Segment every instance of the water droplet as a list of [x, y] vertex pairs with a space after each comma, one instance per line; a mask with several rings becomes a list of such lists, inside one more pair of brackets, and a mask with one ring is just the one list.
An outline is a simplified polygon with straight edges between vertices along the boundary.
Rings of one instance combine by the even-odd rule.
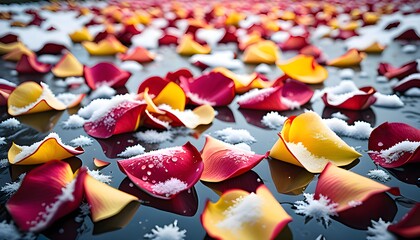
[[149, 178], [147, 176], [143, 176], [142, 179], [144, 181], [145, 181]]
[[147, 166], [150, 168], [153, 168], [154, 166], [155, 165], [151, 163]]
[[178, 160], [178, 158], [177, 157], [173, 157], [172, 160], [173, 162], [177, 162]]
[[165, 168], [165, 172], [168, 172], [167, 168], [166, 170]]
[[151, 176], [149, 175], [151, 175], [151, 171], [147, 171], [147, 175]]
[[133, 183], [129, 183], [129, 187], [133, 187], [135, 185]]
[[261, 179], [259, 178], [257, 178], [257, 182], [261, 182]]
[[378, 142], [378, 146], [383, 146], [383, 143], [382, 142]]
[[146, 165], [144, 165], [140, 168], [143, 170], [147, 169], [146, 168]]

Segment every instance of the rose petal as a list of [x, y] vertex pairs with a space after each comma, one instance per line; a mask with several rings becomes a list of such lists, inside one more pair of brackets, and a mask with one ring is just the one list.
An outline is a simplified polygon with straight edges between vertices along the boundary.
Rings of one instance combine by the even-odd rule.
[[67, 47], [61, 44], [55, 43], [46, 43], [41, 49], [37, 51], [37, 54], [40, 55], [45, 54], [49, 54], [54, 55], [61, 54], [63, 50], [67, 49]]
[[168, 72], [165, 77], [165, 79], [176, 83], [179, 84], [180, 82], [180, 78], [183, 77], [187, 78], [192, 78], [193, 76], [193, 75], [190, 70], [189, 70], [185, 68], [181, 68], [173, 72]]
[[47, 111], [54, 110], [64, 110], [67, 106], [62, 102], [56, 98], [47, 85], [43, 83], [39, 84], [35, 82], [29, 81], [21, 84], [9, 95], [8, 102], [8, 113], [13, 116], [16, 116], [24, 114], [28, 114]]
[[192, 35], [188, 34], [186, 34], [181, 38], [176, 50], [178, 54], [183, 55], [188, 55], [186, 56], [197, 54], [207, 54], [211, 52], [211, 48], [208, 46], [204, 46], [200, 44], [193, 39]]
[[412, 239], [420, 237], [420, 222], [418, 217], [420, 213], [420, 205], [418, 202], [398, 223], [392, 224], [388, 227], [388, 231], [389, 231], [402, 237], [407, 238], [412, 238]]
[[356, 121], [368, 122], [371, 126], [375, 126], [376, 120], [376, 116], [373, 110], [370, 108], [360, 111], [349, 110], [326, 107], [323, 109], [322, 118], [327, 119], [336, 117], [341, 114], [341, 118], [346, 121], [349, 125], [354, 125]]
[[168, 106], [163, 106], [159, 107], [159, 110], [164, 112], [165, 119], [168, 121], [171, 126], [175, 127], [184, 126], [188, 128], [193, 129], [200, 125], [206, 125], [212, 123], [215, 117], [215, 111], [210, 105], [206, 104], [197, 107], [191, 111], [191, 110], [180, 111], [173, 109]]
[[303, 83], [290, 79], [288, 79], [283, 86], [269, 88], [257, 91], [250, 92], [247, 94], [245, 94], [238, 99], [238, 103], [241, 108], [263, 110], [267, 110], [282, 111], [286, 110], [299, 108], [304, 104], [305, 104], [312, 98], [313, 92], [310, 88]]
[[420, 74], [418, 73], [414, 73], [416, 74], [412, 74], [406, 77], [393, 86], [393, 90], [399, 92], [405, 92], [411, 89], [419, 88], [420, 90]]
[[351, 94], [350, 93], [344, 94], [337, 94], [337, 95], [330, 93], [326, 92], [322, 97], [323, 102], [326, 106], [331, 107], [350, 110], [363, 110], [368, 108], [377, 101], [374, 95], [376, 91], [373, 87], [365, 87], [358, 90], [360, 91], [356, 91]]
[[127, 48], [118, 41], [113, 35], [109, 35], [98, 43], [86, 41], [82, 42], [83, 47], [88, 51], [90, 55], [104, 56], [109, 55], [114, 55], [118, 53], [122, 53], [126, 52]]
[[198, 200], [197, 193], [194, 187], [193, 187], [187, 191], [183, 191], [178, 194], [171, 199], [162, 199], [151, 196], [147, 193], [136, 187], [134, 187], [134, 183], [128, 178], [125, 178], [122, 182], [119, 187], [120, 190], [126, 192], [139, 198], [144, 205], [168, 212], [169, 212], [184, 216], [194, 216], [198, 209]]
[[172, 35], [168, 33], [165, 34], [158, 40], [159, 46], [166, 45], [173, 45], [171, 44], [176, 45], [178, 42], [178, 36]]
[[308, 84], [317, 84], [321, 83], [328, 77], [328, 73], [326, 69], [319, 65], [312, 56], [299, 55], [285, 62], [276, 63], [277, 65], [285, 74], [294, 79]]
[[122, 133], [130, 132], [134, 132], [138, 128], [140, 124], [140, 120], [141, 116], [145, 109], [146, 109], [147, 105], [143, 103], [130, 101], [122, 101], [122, 102], [112, 107], [112, 109], [107, 112], [103, 115], [94, 120], [89, 120], [85, 122], [83, 126], [85, 131], [91, 136], [98, 138], [108, 138], [114, 135]]
[[0, 78], [0, 106], [3, 106], [7, 104], [7, 101], [11, 92], [16, 88], [16, 84], [13, 83], [7, 80], [3, 79]]
[[220, 73], [229, 78], [233, 80], [235, 85], [235, 89], [236, 93], [243, 93], [249, 91], [250, 89], [259, 88], [259, 89], [271, 87], [275, 82], [273, 81], [270, 82], [265, 80], [257, 74], [255, 73], [247, 75], [242, 75], [236, 74], [233, 72], [227, 69], [222, 67], [219, 67], [212, 70], [212, 72], [215, 72]]
[[97, 64], [92, 67], [85, 66], [83, 74], [87, 84], [90, 88], [94, 90], [102, 85], [106, 85], [115, 88], [124, 86], [128, 80], [131, 76], [130, 72], [122, 70], [113, 64], [109, 62], [102, 62]]
[[11, 51], [3, 56], [2, 59], [8, 61], [19, 62], [23, 55], [34, 55], [35, 53], [23, 45], [21, 45], [15, 48]]
[[257, 189], [256, 194], [247, 192], [242, 190], [234, 190], [224, 193], [216, 203], [207, 202], [204, 210], [201, 216], [201, 222], [207, 233], [213, 238], [228, 239], [274, 239], [279, 233], [292, 219], [284, 210], [264, 184]]
[[403, 32], [399, 35], [394, 38], [394, 40], [414, 41], [416, 41], [420, 40], [420, 37], [417, 33], [417, 31], [411, 28], [412, 29], [407, 29], [407, 30]]
[[8, 33], [3, 35], [0, 37], [0, 43], [6, 44], [11, 43], [17, 42], [18, 40], [18, 36], [12, 33]]
[[241, 149], [230, 144], [225, 143], [209, 136], [206, 136], [206, 141], [201, 153], [204, 165], [204, 170], [200, 180], [208, 182], [220, 182], [240, 175], [250, 170], [266, 157], [266, 155], [258, 155], [251, 151]]
[[125, 160], [119, 160], [118, 165], [121, 171], [129, 177], [137, 186], [151, 195], [158, 198], [167, 199], [173, 198], [177, 194], [192, 187], [199, 179], [203, 170], [203, 163], [199, 152], [191, 143], [187, 142], [186, 144], [180, 147], [175, 147], [166, 149], [162, 149], [137, 156], [133, 158]]
[[354, 49], [350, 49], [344, 54], [339, 57], [336, 58], [328, 61], [327, 64], [327, 65], [331, 66], [340, 67], [347, 67], [352, 66], [359, 65], [361, 62], [366, 56], [366, 54], [364, 53], [360, 53], [358, 50]]
[[139, 63], [145, 63], [153, 61], [155, 58], [155, 54], [150, 53], [148, 50], [142, 47], [135, 47], [135, 48], [128, 52], [124, 54], [120, 54], [119, 57], [121, 60], [122, 61], [135, 61]]
[[50, 64], [41, 63], [37, 61], [36, 56], [37, 55], [31, 54], [29, 55], [23, 54], [20, 59], [16, 66], [16, 71], [21, 74], [30, 74], [45, 73], [49, 72], [51, 68]]
[[212, 106], [224, 106], [228, 105], [234, 100], [235, 94], [234, 82], [229, 78], [220, 73], [214, 72], [210, 72], [210, 73], [202, 75], [200, 77], [193, 79], [187, 79], [183, 77], [180, 78], [181, 82], [180, 85], [185, 92], [190, 101], [193, 105], [197, 105], [208, 104]]
[[288, 39], [284, 42], [280, 43], [280, 47], [283, 51], [292, 50], [300, 50], [306, 46], [310, 44], [309, 43], [306, 37], [302, 36], [296, 36], [290, 35]]
[[22, 42], [18, 41], [19, 42], [5, 43], [0, 43], [0, 55], [2, 55], [10, 52], [18, 48], [22, 48], [25, 47]]
[[[322, 171], [329, 161], [338, 166], [344, 166], [349, 164], [362, 155], [350, 147], [329, 128], [315, 112], [307, 112], [295, 117], [289, 117], [285, 122], [282, 130], [279, 135], [280, 139], [275, 143], [270, 152], [270, 156], [277, 159], [302, 167], [312, 173], [318, 173]], [[326, 147], [330, 151], [324, 151]]]
[[91, 41], [93, 40], [93, 36], [90, 34], [89, 30], [85, 27], [84, 27], [80, 29], [75, 31], [75, 32], [69, 34], [69, 36], [74, 43], [79, 43], [85, 41]]
[[[370, 136], [368, 145], [369, 151], [368, 153], [375, 163], [387, 168], [392, 168], [399, 167], [405, 164], [417, 162], [420, 162], [420, 130], [404, 123], [391, 123], [385, 122], [373, 130]], [[402, 146], [403, 144], [410, 144], [409, 149]]]
[[82, 153], [85, 151], [80, 147], [74, 148], [70, 146], [66, 145], [62, 143], [60, 137], [55, 133], [51, 133], [42, 140], [33, 144], [29, 146], [20, 146], [14, 143], [12, 145], [8, 152], [8, 158], [10, 164], [24, 165], [30, 165], [44, 163], [56, 159], [60, 160], [68, 158]]
[[389, 79], [396, 78], [401, 80], [402, 79], [412, 74], [419, 72], [417, 68], [418, 64], [417, 61], [414, 61], [406, 63], [399, 67], [395, 67], [387, 63], [379, 63], [378, 69], [378, 73], [379, 75], [383, 75]]
[[130, 203], [139, 199], [131, 195], [114, 188], [95, 179], [89, 175], [87, 175], [84, 181], [85, 194], [87, 201], [90, 205], [90, 209], [93, 222], [97, 222], [111, 217], [117, 214], [126, 206]]
[[36, 168], [27, 174], [18, 190], [10, 199], [7, 203], [6, 207], [21, 230], [38, 232], [45, 229], [58, 219], [77, 209], [82, 201], [83, 195], [83, 182], [86, 175], [86, 169], [82, 167], [75, 180], [69, 164], [62, 161], [52, 161]]
[[246, 48], [244, 53], [243, 54], [243, 60], [245, 63], [258, 64], [260, 63], [273, 64], [276, 62], [279, 57], [278, 53], [278, 49], [277, 45], [273, 42], [268, 40], [264, 40], [266, 41], [261, 41], [250, 46]]
[[93, 162], [95, 166], [95, 167], [100, 168], [102, 168], [107, 166], [112, 163], [102, 160], [101, 160], [97, 158], [93, 158]]
[[251, 170], [232, 178], [230, 178], [221, 182], [201, 182], [205, 185], [210, 188], [217, 194], [220, 196], [224, 193], [233, 190], [243, 190], [249, 192], [256, 192], [257, 188], [262, 185], [264, 184], [261, 178], [258, 174]]
[[83, 74], [83, 66], [77, 59], [74, 55], [69, 52], [67, 52], [60, 60], [51, 70], [54, 75], [54, 76], [62, 78], [69, 77], [75, 77], [82, 76]]

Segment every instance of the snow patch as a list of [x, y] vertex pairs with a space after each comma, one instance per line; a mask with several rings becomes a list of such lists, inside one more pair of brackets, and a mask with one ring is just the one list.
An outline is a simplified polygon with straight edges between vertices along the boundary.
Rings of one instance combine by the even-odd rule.
[[74, 129], [83, 127], [83, 125], [85, 122], [85, 120], [83, 118], [76, 114], [69, 116], [69, 118], [65, 121], [63, 123], [63, 128], [66, 129]]
[[89, 97], [90, 99], [105, 98], [110, 98], [114, 96], [117, 92], [117, 91], [109, 86], [105, 85], [101, 85], [101, 86], [93, 91], [92, 92]]
[[143, 132], [139, 132], [134, 135], [138, 140], [144, 142], [152, 144], [157, 143], [161, 143], [163, 142], [172, 140], [173, 136], [173, 133], [170, 131], [165, 131], [159, 132], [155, 130], [147, 130]]
[[124, 70], [128, 71], [132, 73], [138, 72], [142, 70], [143, 68], [143, 66], [139, 63], [135, 61], [124, 61], [124, 62], [120, 64], [120, 68]]
[[352, 79], [354, 77], [355, 73], [353, 69], [348, 68], [340, 70], [339, 75], [341, 79]]
[[145, 148], [139, 144], [136, 145], [128, 147], [122, 152], [117, 155], [120, 157], [126, 157], [124, 158], [132, 157], [138, 155], [143, 154], [145, 150]]
[[19, 126], [20, 122], [15, 118], [10, 118], [5, 120], [0, 123], [0, 127], [8, 128], [10, 129], [17, 128]]
[[390, 180], [390, 175], [385, 172], [384, 170], [378, 169], [373, 169], [375, 170], [370, 170], [367, 175], [368, 175], [369, 178], [377, 180], [381, 182], [385, 182], [389, 180]]
[[255, 72], [262, 73], [267, 73], [271, 72], [271, 69], [269, 65], [264, 63], [259, 64], [255, 69]]
[[296, 208], [295, 213], [311, 218], [315, 218], [317, 221], [321, 221], [324, 226], [328, 227], [331, 222], [331, 216], [337, 216], [336, 207], [337, 209], [338, 204], [333, 202], [326, 196], [320, 195], [319, 199], [314, 199], [314, 194], [304, 193], [305, 201], [296, 201], [294, 205]]
[[340, 112], [336, 112], [330, 115], [335, 118], [344, 120], [345, 121], [349, 119], [346, 115]]
[[80, 135], [80, 136], [70, 141], [71, 144], [76, 147], [79, 146], [83, 147], [84, 146], [89, 146], [93, 144], [93, 142], [92, 138], [87, 137], [82, 135]]
[[404, 105], [404, 104], [398, 96], [394, 94], [392, 95], [385, 95], [378, 92], [377, 91], [374, 95], [377, 99], [375, 103], [374, 102], [374, 106], [387, 107], [392, 108], [403, 107]]
[[406, 45], [402, 47], [402, 52], [407, 53], [415, 53], [417, 50], [417, 46], [415, 45]]
[[271, 87], [270, 88], [260, 89], [253, 89], [242, 95], [237, 98], [238, 105], [239, 104], [245, 103], [251, 100], [260, 101], [264, 100], [267, 97], [273, 92], [277, 89]]
[[7, 223], [7, 221], [5, 220], [1, 222], [0, 223], [0, 239], [3, 240], [17, 240], [22, 239], [19, 231], [15, 225], [11, 222], [12, 223]]
[[243, 129], [233, 129], [231, 127], [221, 130], [217, 130], [219, 131], [214, 132], [214, 136], [219, 139], [220, 139], [225, 142], [232, 144], [243, 143], [241, 142], [247, 143], [251, 143], [256, 142], [256, 140], [247, 130]]
[[228, 69], [238, 69], [243, 67], [244, 66], [242, 61], [238, 59], [235, 59], [235, 54], [231, 51], [222, 51], [220, 52], [216, 52], [212, 54], [197, 54], [192, 56], [189, 61], [192, 63], [200, 62], [206, 65], [211, 68], [222, 67], [224, 67]]
[[151, 233], [144, 234], [144, 238], [155, 240], [181, 240], [185, 239], [187, 230], [181, 230], [177, 225], [177, 220], [175, 220], [174, 223], [168, 224], [170, 225], [165, 225], [162, 227], [160, 227], [156, 225], [154, 229], [151, 230]]
[[373, 130], [369, 123], [361, 121], [358, 121], [354, 122], [354, 125], [348, 125], [344, 120], [336, 118], [333, 118], [329, 119], [323, 119], [323, 122], [333, 131], [338, 135], [343, 136], [350, 137], [358, 139], [368, 139], [370, 135], [370, 134]]
[[285, 116], [280, 115], [278, 112], [274, 112], [272, 111], [263, 116], [262, 121], [261, 119], [262, 124], [263, 124], [269, 128], [273, 129], [277, 129], [281, 127], [287, 119], [287, 117]]
[[[380, 151], [379, 154], [385, 161], [388, 164], [393, 162], [399, 159], [403, 154], [408, 153], [413, 153], [420, 146], [420, 142], [409, 141], [407, 140], [398, 143], [391, 147]], [[374, 153], [378, 153], [375, 151], [370, 151], [370, 152]]]

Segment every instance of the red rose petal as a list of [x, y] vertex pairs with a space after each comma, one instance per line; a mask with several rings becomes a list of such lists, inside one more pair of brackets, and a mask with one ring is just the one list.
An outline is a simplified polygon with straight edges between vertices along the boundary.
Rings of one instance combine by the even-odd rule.
[[225, 106], [230, 104], [233, 100], [235, 96], [235, 88], [233, 80], [220, 73], [215, 72], [211, 72], [194, 79], [187, 79], [183, 77], [180, 78], [181, 81], [180, 86], [182, 87], [190, 101], [191, 104], [195, 105], [199, 105], [208, 104], [212, 106]]
[[94, 90], [102, 85], [106, 85], [115, 88], [124, 86], [128, 80], [131, 76], [130, 72], [122, 70], [113, 64], [109, 62], [101, 62], [92, 67], [84, 66], [84, 77], [89, 87]]
[[83, 180], [86, 176], [86, 168], [80, 169], [77, 177], [73, 181], [73, 173], [69, 164], [63, 161], [51, 161], [36, 168], [27, 174], [17, 192], [11, 197], [6, 206], [19, 228], [25, 231], [32, 231], [37, 232], [45, 229], [58, 219], [68, 214], [78, 208], [83, 198]]
[[360, 88], [361, 93], [357, 92], [353, 94], [355, 95], [350, 96], [349, 94], [348, 98], [338, 103], [334, 102], [332, 99], [328, 97], [328, 93], [323, 93], [325, 94], [321, 97], [324, 102], [325, 106], [331, 107], [350, 110], [363, 110], [368, 108], [373, 104], [376, 102], [376, 98], [374, 95], [376, 91], [373, 87], [363, 87], [365, 88]]
[[199, 152], [191, 143], [187, 142], [185, 145], [178, 147], [174, 147], [166, 149], [162, 149], [144, 154], [130, 159], [122, 160], [118, 160], [118, 165], [121, 171], [129, 177], [133, 182], [137, 186], [153, 196], [164, 199], [169, 199], [174, 197], [180, 192], [189, 189], [198, 181], [202, 173], [204, 165]]
[[388, 231], [389, 231], [398, 235], [399, 236], [412, 239], [420, 237], [420, 217], [419, 219], [420, 211], [420, 203], [418, 203], [403, 217], [404, 218], [397, 223], [389, 226], [388, 227]]
[[204, 167], [203, 173], [200, 179], [203, 181], [212, 182], [220, 182], [240, 175], [248, 171], [254, 167], [268, 155], [258, 155], [251, 151], [247, 151], [223, 142], [209, 136], [207, 136], [205, 144], [201, 152], [201, 155], [203, 159]]
[[[401, 151], [393, 152], [391, 158], [384, 156], [383, 151], [395, 146], [395, 145], [405, 141], [416, 142], [420, 142], [420, 130], [404, 123], [391, 123], [385, 122], [373, 130], [369, 138], [368, 145], [369, 152], [368, 153], [375, 163], [387, 168], [393, 168], [401, 166], [408, 163], [420, 162], [420, 145], [413, 151]], [[390, 156], [389, 154], [386, 156]]]
[[306, 37], [302, 36], [292, 36], [292, 35], [284, 42], [279, 44], [279, 46], [283, 51], [292, 50], [299, 50], [303, 48], [309, 44], [309, 43]]
[[6, 34], [1, 37], [0, 38], [0, 43], [8, 44], [9, 43], [17, 42], [18, 40], [18, 36], [12, 33], [7, 33], [9, 34]]
[[84, 130], [91, 136], [98, 138], [108, 138], [114, 135], [122, 133], [131, 132], [135, 131], [139, 126], [140, 121], [140, 117], [142, 113], [146, 108], [148, 104], [143, 104], [136, 102], [124, 101], [113, 108], [106, 114], [98, 119], [94, 121], [89, 121], [85, 122], [84, 126]]
[[399, 67], [395, 67], [387, 63], [379, 63], [378, 69], [378, 73], [379, 75], [383, 75], [389, 79], [396, 78], [401, 80], [402, 79], [410, 75], [418, 72], [417, 68], [418, 64], [415, 60], [411, 62], [405, 63], [405, 64]]
[[46, 43], [41, 49], [37, 51], [38, 56], [39, 55], [46, 54], [53, 54], [51, 55], [61, 54], [63, 50], [67, 49], [64, 45], [55, 43]]
[[153, 61], [155, 57], [155, 55], [151, 53], [146, 49], [142, 47], [137, 47], [132, 50], [127, 52], [127, 53], [120, 54], [119, 57], [122, 61], [135, 61], [139, 63], [145, 63]]
[[42, 63], [37, 61], [36, 56], [35, 54], [29, 55], [23, 54], [16, 66], [16, 71], [21, 74], [28, 74], [45, 73], [49, 72], [51, 68], [51, 65], [49, 64]]
[[414, 74], [410, 75], [399, 82], [394, 86], [393, 85], [393, 90], [399, 92], [405, 92], [410, 89], [415, 88], [420, 88], [420, 74]]

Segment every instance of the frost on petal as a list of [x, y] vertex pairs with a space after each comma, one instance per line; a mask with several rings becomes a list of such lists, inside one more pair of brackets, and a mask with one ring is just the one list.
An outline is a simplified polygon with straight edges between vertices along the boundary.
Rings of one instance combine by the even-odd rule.
[[216, 131], [212, 134], [217, 138], [220, 139], [225, 142], [232, 144], [243, 143], [241, 142], [247, 143], [251, 143], [256, 142], [256, 140], [247, 130], [243, 129], [234, 129], [230, 127], [220, 130]]
[[419, 238], [420, 234], [420, 222], [418, 216], [419, 216], [420, 208], [420, 204], [416, 203], [414, 207], [397, 223], [393, 224], [388, 227], [388, 231], [389, 231], [400, 236], [404, 238], [410, 239]]
[[144, 235], [145, 238], [153, 240], [181, 240], [185, 239], [187, 230], [181, 230], [177, 225], [177, 220], [174, 221], [174, 222], [168, 225], [165, 225], [162, 227], [156, 225], [154, 229], [151, 230], [151, 233], [148, 233]]
[[201, 216], [201, 221], [208, 234], [212, 237], [219, 239], [223, 238], [228, 239], [274, 239], [283, 228], [292, 220], [291, 218], [272, 195], [265, 185], [261, 185], [256, 191], [256, 193], [250, 193], [243, 190], [231, 190], [224, 193], [216, 203], [207, 202], [203, 213]]
[[51, 133], [44, 138], [44, 139], [29, 146], [20, 146], [14, 143], [12, 145], [8, 153], [8, 159], [11, 164], [26, 165], [38, 164], [47, 162], [56, 159], [64, 159], [83, 153], [84, 151], [81, 147], [76, 148], [63, 144], [59, 136], [55, 133]]
[[304, 193], [305, 201], [296, 201], [294, 205], [296, 208], [295, 213], [303, 215], [308, 218], [314, 218], [322, 223], [324, 227], [328, 227], [331, 222], [331, 216], [337, 216], [337, 208], [338, 204], [333, 202], [326, 196], [320, 195], [319, 199], [314, 199], [314, 194]]
[[391, 225], [391, 222], [387, 222], [381, 219], [380, 219], [377, 221], [373, 220], [371, 221], [372, 225], [371, 227], [368, 227], [367, 233], [368, 235], [366, 239], [369, 240], [397, 240], [397, 238], [387, 230], [388, 226]]
[[167, 148], [149, 152], [132, 158], [118, 161], [118, 164], [121, 171], [129, 177], [131, 181], [141, 189], [153, 196], [164, 199], [169, 199], [173, 198], [182, 191], [191, 188], [199, 179], [203, 170], [203, 164], [199, 151], [190, 143], [188, 142], [182, 146]]
[[112, 176], [108, 175], [106, 175], [102, 173], [98, 170], [88, 170], [88, 174], [97, 180], [104, 183], [110, 184], [112, 180]]

